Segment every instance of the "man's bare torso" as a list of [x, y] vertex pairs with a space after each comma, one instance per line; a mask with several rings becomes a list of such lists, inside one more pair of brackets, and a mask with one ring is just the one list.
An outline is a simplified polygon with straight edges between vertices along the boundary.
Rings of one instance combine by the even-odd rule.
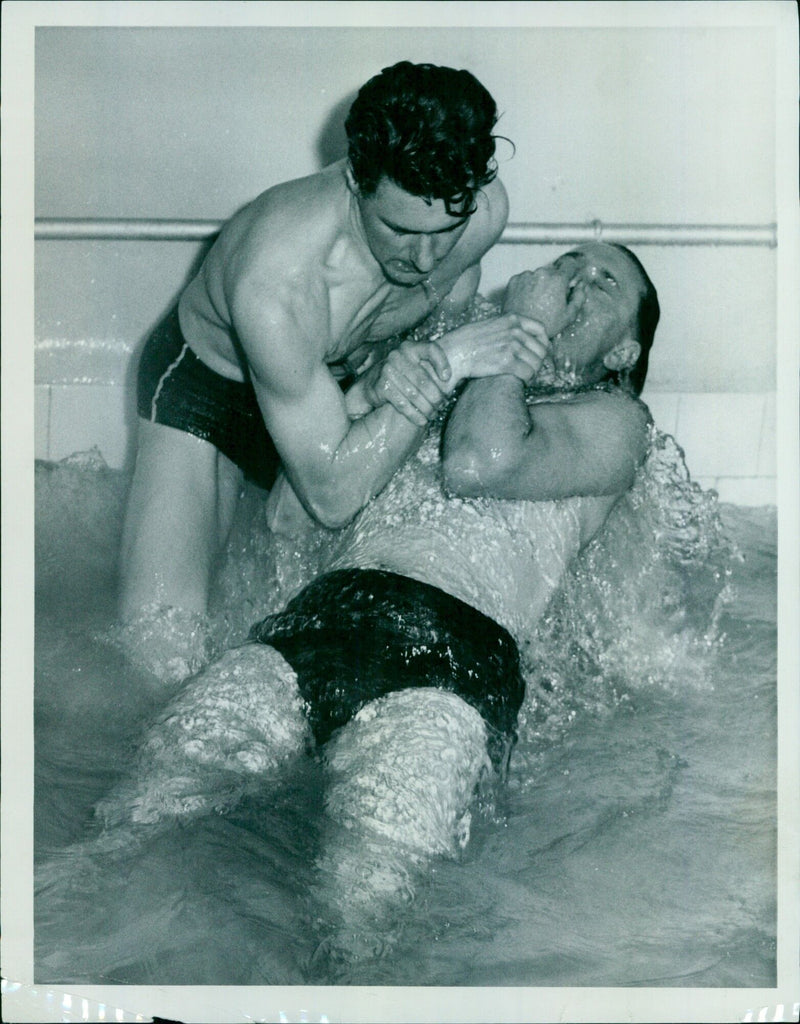
[[359, 233], [353, 211], [353, 197], [346, 184], [343, 161], [311, 176], [274, 187], [255, 199], [228, 222], [180, 301], [180, 319], [186, 338], [198, 357], [221, 375], [243, 380], [247, 355], [238, 340], [231, 310], [231, 297], [240, 278], [257, 268], [274, 296], [284, 294], [303, 323], [320, 360], [331, 364], [347, 359], [351, 365], [363, 362], [373, 344], [420, 323], [439, 303], [465, 269], [465, 252], [470, 246], [457, 246], [424, 283], [409, 287], [388, 282]]

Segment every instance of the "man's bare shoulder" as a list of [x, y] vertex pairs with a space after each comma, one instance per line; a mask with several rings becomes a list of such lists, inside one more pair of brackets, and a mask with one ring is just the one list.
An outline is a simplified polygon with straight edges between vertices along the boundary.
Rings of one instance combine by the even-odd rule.
[[347, 203], [346, 183], [339, 165], [332, 165], [316, 174], [282, 183], [269, 188], [236, 214], [223, 230], [221, 240], [226, 251], [226, 273], [235, 279], [252, 274], [281, 280], [288, 275], [302, 274], [306, 267], [318, 265], [341, 232], [346, 219]]
[[471, 268], [478, 267], [483, 257], [499, 238], [507, 224], [509, 205], [505, 188], [499, 179], [495, 178], [492, 182], [477, 192], [475, 197], [476, 207], [475, 211], [470, 217], [468, 227], [452, 251], [434, 275], [434, 283], [450, 288], [456, 279]]
[[502, 233], [508, 220], [509, 204], [507, 193], [503, 184], [498, 177], [476, 193], [477, 209], [471, 218], [470, 223], [460, 242], [479, 258], [496, 242]]
[[472, 221], [464, 235], [465, 239], [471, 235], [471, 242], [485, 251], [495, 244], [500, 237], [508, 220], [508, 196], [504, 185], [500, 178], [496, 178], [487, 185], [479, 190], [475, 197], [477, 208], [472, 216]]
[[599, 450], [607, 447], [618, 452], [624, 451], [638, 462], [645, 456], [648, 442], [648, 428], [651, 418], [648, 408], [640, 398], [621, 387], [610, 387], [546, 396], [531, 405], [530, 412], [534, 424], [541, 428], [562, 434], [585, 450]]
[[505, 187], [498, 176], [481, 191], [487, 201], [489, 213], [488, 223], [491, 228], [499, 234], [504, 228], [508, 220], [509, 208], [509, 200]]

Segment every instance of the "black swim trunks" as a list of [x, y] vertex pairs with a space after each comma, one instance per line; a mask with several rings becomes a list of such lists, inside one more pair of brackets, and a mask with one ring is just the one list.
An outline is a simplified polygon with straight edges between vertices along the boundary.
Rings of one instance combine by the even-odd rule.
[[265, 427], [252, 384], [229, 379], [212, 370], [195, 355], [182, 334], [176, 306], [154, 331], [144, 347], [139, 366], [137, 401], [138, 414], [145, 419], [179, 429], [209, 442], [241, 468], [247, 477], [266, 490], [272, 486], [280, 464], [280, 458]]
[[309, 706], [309, 718], [317, 743], [323, 743], [367, 702], [393, 691], [413, 687], [438, 687], [455, 693], [480, 712], [490, 730], [489, 753], [496, 767], [500, 767], [514, 738], [517, 715], [525, 692], [516, 643], [506, 630], [474, 608], [432, 586], [407, 577], [379, 570], [348, 569], [331, 572], [315, 580], [290, 602], [284, 612], [269, 616], [251, 629], [250, 639], [272, 646], [284, 656], [297, 674], [300, 691]]

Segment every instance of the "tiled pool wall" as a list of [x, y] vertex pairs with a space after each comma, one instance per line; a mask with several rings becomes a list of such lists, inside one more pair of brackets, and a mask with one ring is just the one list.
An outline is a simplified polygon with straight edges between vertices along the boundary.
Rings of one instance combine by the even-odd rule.
[[[704, 486], [716, 488], [722, 500], [744, 505], [776, 504], [777, 467], [774, 284], [774, 250], [720, 250], [653, 247], [639, 254], [658, 283], [663, 315], [643, 396], [658, 426], [673, 435], [683, 448], [692, 477]], [[138, 352], [146, 333], [178, 293], [202, 248], [196, 245], [77, 242], [37, 242], [35, 361], [35, 457], [56, 460], [97, 447], [109, 467], [131, 469], [135, 452], [135, 371]], [[566, 247], [500, 245], [485, 260], [481, 291], [490, 296], [517, 270], [543, 264]], [[706, 313], [708, 288], [722, 313]], [[690, 332], [679, 327], [681, 317], [697, 326]], [[68, 286], [63, 284], [65, 266], [69, 266]]]

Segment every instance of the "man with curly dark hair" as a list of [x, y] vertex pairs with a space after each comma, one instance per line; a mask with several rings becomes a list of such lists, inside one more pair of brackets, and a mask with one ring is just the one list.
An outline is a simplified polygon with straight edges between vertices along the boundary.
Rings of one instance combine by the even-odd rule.
[[494, 157], [495, 141], [492, 131], [497, 119], [496, 102], [469, 71], [402, 62], [373, 78], [360, 90], [345, 123], [348, 138], [350, 167], [362, 195], [373, 195], [384, 176], [414, 196], [443, 199], [448, 214], [459, 217], [476, 212], [475, 192], [496, 178]]
[[[268, 189], [227, 222], [195, 277], [145, 347], [139, 371], [139, 450], [124, 532], [121, 568], [121, 614], [127, 619], [165, 605], [203, 615], [215, 556], [228, 533], [243, 474], [270, 489], [280, 464], [308, 512], [329, 528], [344, 524], [383, 487], [421, 441], [425, 427], [446, 396], [464, 378], [502, 373], [528, 379], [536, 362], [531, 324], [517, 312], [500, 315], [493, 322], [460, 327], [436, 343], [406, 342], [386, 355], [379, 345], [445, 308], [455, 313], [467, 307], [477, 291], [481, 259], [507, 224], [508, 203], [494, 163], [496, 104], [484, 87], [467, 71], [401, 61], [364, 84], [347, 118], [349, 156], [315, 174]], [[361, 387], [371, 411], [349, 409], [342, 377], [375, 366]]]

